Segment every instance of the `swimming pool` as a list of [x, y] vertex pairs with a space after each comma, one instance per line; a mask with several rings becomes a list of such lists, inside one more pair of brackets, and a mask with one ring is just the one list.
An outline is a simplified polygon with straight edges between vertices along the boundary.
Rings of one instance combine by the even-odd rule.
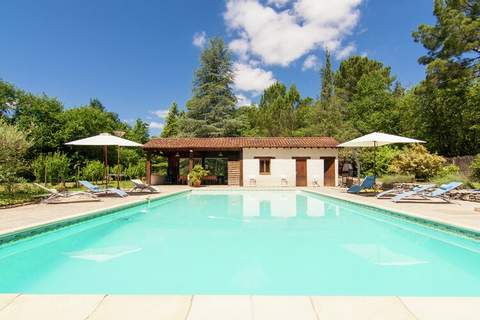
[[366, 207], [327, 197], [300, 191], [193, 191], [133, 207], [87, 221], [0, 246], [0, 293], [55, 293], [172, 294], [371, 295], [435, 296], [480, 296], [480, 242], [460, 237], [388, 215]]

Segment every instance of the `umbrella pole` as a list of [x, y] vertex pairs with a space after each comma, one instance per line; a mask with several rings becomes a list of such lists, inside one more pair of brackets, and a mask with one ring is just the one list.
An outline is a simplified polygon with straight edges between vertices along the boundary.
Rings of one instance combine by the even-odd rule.
[[373, 169], [374, 177], [374, 183], [376, 183], [376, 158], [377, 144], [378, 143], [374, 142], [374, 171]]
[[109, 188], [108, 187], [108, 182], [109, 178], [108, 173], [108, 149], [107, 145], [104, 145], [104, 158], [105, 164], [104, 162], [105, 170], [105, 189]]
[[117, 189], [120, 189], [120, 146], [117, 146]]

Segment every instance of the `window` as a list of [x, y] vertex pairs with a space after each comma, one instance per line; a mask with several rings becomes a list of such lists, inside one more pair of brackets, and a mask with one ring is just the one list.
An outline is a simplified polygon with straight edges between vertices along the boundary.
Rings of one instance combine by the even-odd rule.
[[270, 175], [270, 171], [271, 157], [259, 157], [255, 159], [259, 159], [259, 174], [262, 175]]

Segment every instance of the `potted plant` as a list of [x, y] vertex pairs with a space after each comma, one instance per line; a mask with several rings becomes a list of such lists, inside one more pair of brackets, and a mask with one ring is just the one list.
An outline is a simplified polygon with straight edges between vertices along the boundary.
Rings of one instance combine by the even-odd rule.
[[190, 185], [194, 187], [200, 187], [201, 183], [201, 181], [204, 177], [208, 175], [208, 170], [206, 170], [200, 165], [195, 165], [191, 172], [188, 175], [188, 180]]

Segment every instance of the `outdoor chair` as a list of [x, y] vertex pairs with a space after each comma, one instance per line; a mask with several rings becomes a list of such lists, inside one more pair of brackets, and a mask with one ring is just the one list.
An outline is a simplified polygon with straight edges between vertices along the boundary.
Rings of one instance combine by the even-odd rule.
[[95, 194], [90, 193], [81, 191], [67, 192], [69, 191], [61, 192], [53, 188], [51, 189], [37, 183], [34, 183], [34, 185], [45, 191], [49, 193], [49, 196], [42, 201], [42, 203], [50, 204], [53, 203], [58, 203], [62, 202], [65, 203], [65, 201], [58, 201], [65, 199], [70, 199], [73, 197], [83, 196], [86, 197], [82, 200], [75, 200], [78, 201], [100, 201]]
[[156, 193], [157, 191], [155, 188], [142, 182], [140, 179], [132, 179], [131, 182], [132, 182], [134, 186], [133, 188], [128, 191], [130, 192], [145, 192]]
[[366, 176], [365, 178], [360, 185], [354, 185], [350, 187], [347, 191], [349, 193], [359, 193], [363, 190], [366, 189], [370, 189], [374, 187], [375, 183], [375, 177], [373, 176]]
[[88, 181], [79, 181], [80, 184], [89, 190], [90, 193], [97, 195], [104, 195], [113, 194], [122, 197], [126, 197], [129, 195], [124, 191], [119, 189], [113, 188], [109, 188], [103, 189], [98, 186], [94, 185]]
[[411, 201], [422, 201], [434, 199], [439, 199], [443, 200], [448, 203], [451, 203], [450, 199], [448, 199], [448, 193], [462, 185], [462, 182], [450, 182], [452, 183], [442, 185], [439, 187], [431, 191], [414, 191], [414, 190], [407, 192], [402, 193], [392, 198], [392, 202]]
[[427, 185], [423, 185], [415, 186], [415, 187], [411, 189], [401, 188], [395, 188], [384, 191], [376, 195], [376, 198], [381, 199], [390, 199], [396, 196], [404, 193], [413, 191], [414, 192], [422, 192], [433, 188], [436, 186], [433, 184], [429, 184]]

